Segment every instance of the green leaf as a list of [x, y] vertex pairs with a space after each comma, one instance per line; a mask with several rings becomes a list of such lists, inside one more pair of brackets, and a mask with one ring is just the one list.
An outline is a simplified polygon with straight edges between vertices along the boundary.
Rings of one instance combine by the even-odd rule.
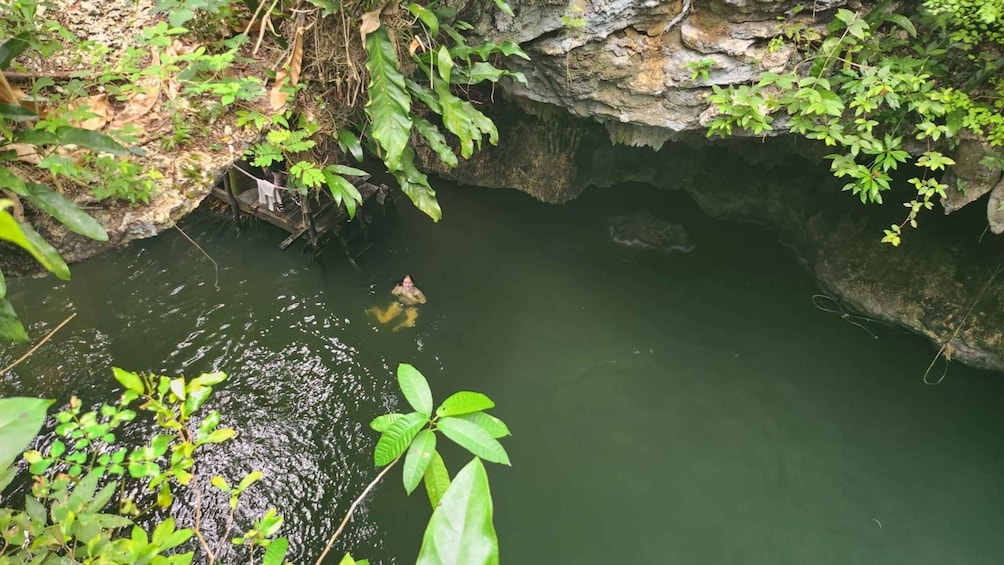
[[435, 88], [443, 109], [443, 122], [445, 127], [459, 138], [461, 142], [461, 155], [465, 158], [469, 158], [473, 153], [475, 145], [480, 149], [483, 134], [489, 135], [489, 140], [494, 146], [498, 141], [498, 133], [494, 123], [470, 103], [453, 95], [443, 83], [437, 83]]
[[477, 456], [489, 461], [506, 465], [511, 465], [509, 458], [501, 444], [486, 431], [478, 425], [469, 421], [452, 417], [441, 418], [437, 423], [437, 429], [447, 437]]
[[229, 428], [225, 428], [221, 429], [218, 429], [209, 434], [205, 439], [203, 443], [221, 443], [230, 439], [236, 436], [236, 431]]
[[416, 565], [497, 565], [499, 561], [498, 541], [493, 523], [493, 507], [487, 475], [481, 461], [475, 458], [460, 471], [448, 489], [441, 502], [435, 509], [426, 529]]
[[4, 275], [0, 269], [0, 300], [6, 296], [7, 288]]
[[436, 411], [437, 416], [442, 417], [455, 416], [477, 412], [493, 408], [495, 404], [492, 400], [482, 393], [467, 391], [460, 391], [452, 395], [445, 400]]
[[262, 559], [262, 565], [283, 565], [289, 544], [288, 539], [283, 536], [272, 541], [265, 553]]
[[346, 553], [345, 555], [340, 562], [339, 565], [357, 565], [357, 562], [353, 559], [349, 553]]
[[435, 125], [419, 116], [415, 116], [413, 120], [415, 128], [428, 143], [430, 147], [437, 155], [442, 162], [451, 168], [457, 167], [459, 163], [457, 157], [448, 143], [445, 137]]
[[5, 41], [0, 47], [0, 70], [4, 70], [8, 69], [13, 59], [25, 51], [29, 47], [32, 36], [32, 32], [23, 32]]
[[342, 129], [337, 132], [337, 137], [340, 148], [344, 151], [348, 151], [358, 162], [363, 162], [364, 156], [362, 146], [358, 138], [352, 131]]
[[372, 137], [378, 142], [383, 152], [383, 160], [390, 170], [398, 169], [401, 156], [408, 143], [412, 126], [410, 105], [411, 100], [406, 88], [404, 76], [400, 73], [394, 45], [387, 36], [386, 31], [383, 26], [366, 37], [366, 47], [368, 55], [366, 66], [370, 74], [370, 81], [368, 91], [370, 98], [365, 107], [365, 111], [371, 122]]
[[0, 106], [0, 117], [12, 121], [18, 122], [29, 121], [39, 119], [39, 117], [35, 112], [16, 104], [1, 103]]
[[344, 204], [350, 219], [354, 217], [357, 206], [362, 203], [362, 197], [357, 188], [348, 180], [334, 172], [332, 167], [326, 167], [323, 171], [325, 182], [334, 199], [337, 204]]
[[491, 437], [498, 439], [512, 434], [504, 422], [500, 419], [492, 415], [482, 412], [476, 412], [469, 414], [465, 414], [457, 417], [461, 419], [469, 421], [478, 425], [491, 435]]
[[55, 401], [43, 399], [23, 397], [14, 397], [10, 398], [0, 398], [0, 469], [5, 469], [20, 455], [23, 450], [36, 436], [44, 423], [47, 409]]
[[27, 188], [23, 180], [16, 175], [11, 171], [5, 167], [0, 167], [0, 189], [8, 189], [20, 196], [23, 196], [27, 194]]
[[427, 176], [419, 171], [414, 164], [414, 152], [409, 146], [403, 154], [401, 160], [401, 170], [392, 171], [402, 190], [412, 201], [416, 207], [437, 222], [442, 218], [442, 211], [435, 196], [435, 192], [429, 184]]
[[438, 72], [441, 78], [448, 84], [451, 82], [451, 72], [454, 65], [451, 54], [445, 45], [441, 45], [437, 52], [437, 62]]
[[428, 422], [428, 415], [417, 412], [412, 412], [393, 423], [389, 429], [381, 435], [374, 452], [374, 460], [376, 467], [387, 465], [403, 453], [418, 433]]
[[96, 241], [108, 241], [108, 235], [100, 224], [93, 218], [53, 189], [45, 184], [25, 183], [26, 191], [24, 195], [29, 202], [48, 214], [74, 232]]
[[28, 225], [19, 222], [5, 209], [13, 204], [10, 200], [0, 199], [0, 239], [9, 241], [21, 247], [27, 251], [45, 268], [61, 279], [66, 280], [70, 278], [69, 268], [54, 248], [50, 245]]
[[369, 173], [363, 170], [357, 168], [337, 164], [328, 166], [334, 173], [343, 175], [360, 177], [369, 176]]
[[422, 480], [422, 479], [435, 451], [436, 443], [436, 436], [432, 430], [424, 429], [416, 435], [409, 448], [403, 465], [403, 481], [406, 492], [410, 495]]
[[409, 364], [402, 363], [398, 365], [397, 373], [397, 377], [399, 385], [406, 399], [413, 408], [418, 412], [427, 416], [431, 415], [433, 408], [433, 398], [428, 384], [424, 376], [413, 366]]
[[907, 32], [911, 38], [915, 38], [917, 35], [917, 31], [914, 25], [909, 18], [901, 14], [886, 14], [885, 19], [897, 25]]
[[94, 151], [107, 153], [120, 156], [128, 153], [127, 149], [109, 136], [96, 131], [68, 126], [61, 126], [55, 130], [55, 134], [61, 145], [77, 145]]
[[204, 373], [192, 380], [189, 384], [190, 389], [196, 385], [209, 386], [213, 386], [221, 383], [226, 380], [227, 377], [226, 373], [220, 372], [216, 372], [214, 373]]
[[0, 340], [20, 343], [27, 342], [29, 338], [12, 305], [6, 298], [0, 298]]
[[407, 5], [407, 9], [416, 17], [422, 21], [429, 30], [432, 36], [438, 35], [439, 31], [439, 23], [436, 14], [430, 10], [416, 3], [412, 2]]
[[144, 393], [145, 389], [141, 378], [135, 373], [126, 371], [117, 367], [112, 367], [113, 375], [118, 382], [127, 389], [141, 395]]
[[437, 507], [450, 485], [450, 479], [448, 471], [443, 460], [438, 451], [434, 451], [432, 458], [424, 474], [424, 482], [431, 505], [434, 510]]
[[468, 68], [463, 70], [456, 79], [457, 84], [472, 85], [487, 81], [494, 83], [507, 73], [486, 62], [478, 62], [473, 64]]
[[84, 509], [86, 504], [94, 497], [98, 482], [103, 473], [95, 471], [91, 471], [79, 481], [75, 485], [68, 499], [67, 503], [69, 509], [78, 514]]
[[372, 429], [380, 433], [386, 432], [394, 422], [405, 416], [399, 413], [390, 413], [374, 418], [369, 424]]
[[511, 17], [514, 17], [514, 13], [505, 0], [494, 0], [496, 5], [502, 12]]
[[263, 477], [263, 473], [259, 471], [253, 471], [243, 478], [240, 482], [237, 488], [238, 491], [243, 491]]

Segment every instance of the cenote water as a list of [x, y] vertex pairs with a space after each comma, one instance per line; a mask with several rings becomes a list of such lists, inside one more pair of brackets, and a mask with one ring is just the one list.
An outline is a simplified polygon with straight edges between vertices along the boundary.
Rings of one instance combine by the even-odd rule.
[[[438, 398], [462, 388], [484, 391], [514, 432], [505, 442], [514, 466], [489, 465], [504, 564], [758, 564], [999, 563], [1004, 561], [1004, 412], [1004, 376], [952, 366], [942, 385], [926, 386], [921, 379], [934, 351], [921, 339], [872, 324], [867, 331], [812, 306], [816, 285], [791, 253], [760, 227], [707, 220], [682, 196], [630, 186], [591, 191], [567, 206], [545, 206], [520, 193], [443, 186], [439, 191], [446, 217], [438, 226], [403, 204], [395, 231], [369, 252], [359, 272], [348, 264], [335, 244], [316, 260], [295, 249], [278, 250], [283, 234], [265, 225], [237, 227], [225, 215], [201, 210], [181, 225], [220, 265], [217, 291], [213, 265], [176, 230], [74, 266], [71, 284], [49, 278], [14, 282], [9, 293], [36, 337], [75, 311], [78, 315], [57, 337], [0, 382], [0, 395], [26, 394], [96, 402], [113, 396], [109, 365], [173, 375], [222, 370], [232, 376], [210, 403], [240, 435], [203, 460], [202, 477], [264, 470], [266, 479], [251, 489], [239, 517], [243, 519], [275, 506], [285, 516], [297, 563], [312, 562], [356, 495], [376, 474], [371, 458], [376, 436], [366, 425], [374, 415], [402, 407], [392, 372], [399, 362], [412, 362], [427, 375]], [[430, 510], [422, 490], [406, 498], [396, 469], [366, 503], [332, 553], [347, 550], [386, 565], [413, 563]], [[642, 209], [685, 223], [698, 248], [690, 254], [665, 254], [615, 245], [607, 237], [608, 218]], [[429, 298], [414, 328], [395, 333], [366, 317], [367, 307], [388, 305], [393, 280], [409, 272]], [[455, 472], [465, 460], [459, 450], [446, 451], [447, 464]], [[24, 350], [11, 348], [0, 357], [4, 365]]]

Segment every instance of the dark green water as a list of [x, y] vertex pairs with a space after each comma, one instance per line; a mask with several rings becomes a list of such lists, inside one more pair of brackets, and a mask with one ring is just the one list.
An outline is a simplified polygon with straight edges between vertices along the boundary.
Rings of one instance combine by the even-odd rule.
[[[436, 226], [406, 206], [397, 230], [370, 254], [362, 273], [351, 268], [334, 247], [319, 260], [275, 247], [283, 235], [264, 225], [240, 231], [219, 215], [201, 211], [181, 225], [220, 264], [218, 293], [211, 264], [175, 231], [75, 266], [72, 284], [47, 279], [12, 283], [11, 296], [36, 337], [74, 311], [78, 317], [49, 345], [0, 381], [0, 394], [79, 395], [94, 401], [110, 396], [109, 364], [170, 374], [223, 370], [233, 377], [211, 403], [241, 434], [203, 466], [204, 476], [263, 470], [267, 479], [247, 497], [244, 517], [277, 506], [302, 563], [311, 562], [351, 501], [375, 474], [370, 458], [376, 435], [365, 426], [372, 416], [400, 406], [392, 373], [398, 362], [412, 362], [428, 376], [438, 399], [460, 388], [489, 393], [515, 434], [505, 441], [515, 466], [489, 468], [496, 502], [496, 523], [506, 564], [887, 564], [987, 564], [1004, 562], [1004, 413], [1004, 376], [952, 366], [943, 385], [925, 386], [921, 377], [934, 351], [919, 339], [873, 326], [878, 338], [811, 305], [816, 286], [790, 253], [759, 228], [704, 219], [680, 196], [623, 186], [619, 190], [593, 191], [565, 207], [545, 206], [517, 193], [443, 188], [440, 193], [446, 219]], [[337, 546], [385, 563], [413, 563], [429, 511], [422, 492], [406, 499], [396, 470], [372, 497]], [[667, 255], [616, 246], [607, 239], [606, 219], [641, 208], [685, 223], [698, 247], [693, 253]], [[389, 287], [403, 273], [411, 273], [429, 298], [414, 329], [396, 333], [374, 326], [364, 309], [389, 303]], [[454, 472], [464, 460], [453, 450], [445, 455]], [[0, 357], [5, 363], [21, 352], [12, 349]]]

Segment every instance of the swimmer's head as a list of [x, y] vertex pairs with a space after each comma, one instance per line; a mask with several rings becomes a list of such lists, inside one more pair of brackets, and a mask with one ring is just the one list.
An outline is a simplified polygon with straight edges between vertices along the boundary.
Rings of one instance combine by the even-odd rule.
[[403, 287], [410, 288], [414, 286], [413, 279], [409, 276], [411, 275], [405, 275], [401, 283]]

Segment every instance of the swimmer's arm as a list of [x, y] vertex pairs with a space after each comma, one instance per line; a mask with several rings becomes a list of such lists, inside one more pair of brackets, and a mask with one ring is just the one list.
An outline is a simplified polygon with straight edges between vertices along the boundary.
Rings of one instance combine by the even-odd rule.
[[415, 287], [413, 297], [414, 301], [419, 304], [426, 304], [426, 298], [423, 292]]

